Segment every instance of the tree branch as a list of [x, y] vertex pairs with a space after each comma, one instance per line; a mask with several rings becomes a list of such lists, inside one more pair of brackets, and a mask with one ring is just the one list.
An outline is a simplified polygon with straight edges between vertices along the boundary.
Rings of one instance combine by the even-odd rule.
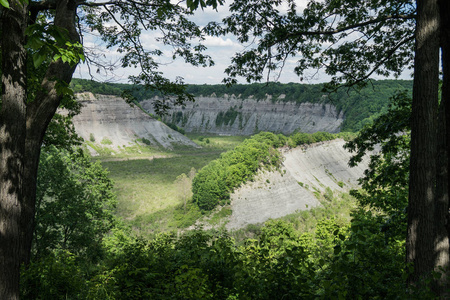
[[161, 7], [162, 5], [146, 3], [144, 3], [137, 1], [130, 0], [126, 1], [119, 0], [115, 0], [103, 2], [89, 2], [85, 0], [80, 0], [78, 1], [77, 2], [77, 6], [84, 5], [84, 6], [95, 7], [99, 7], [103, 6], [112, 5], [126, 4], [126, 2], [131, 3], [134, 5], [144, 6], [151, 7]]
[[354, 29], [365, 26], [378, 23], [383, 21], [394, 20], [408, 20], [415, 19], [417, 15], [389, 15], [385, 16], [366, 21], [366, 22], [359, 23], [347, 26], [333, 30], [323, 31], [302, 31], [286, 34], [285, 39], [292, 37], [301, 36], [324, 35], [333, 35], [344, 32], [349, 30]]

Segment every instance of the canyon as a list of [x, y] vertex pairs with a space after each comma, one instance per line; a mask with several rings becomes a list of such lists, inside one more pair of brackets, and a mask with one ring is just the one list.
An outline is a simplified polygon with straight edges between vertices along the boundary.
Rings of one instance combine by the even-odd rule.
[[[351, 154], [343, 148], [344, 141], [339, 139], [291, 149], [285, 148], [280, 150], [283, 156], [283, 165], [279, 171], [261, 171], [254, 181], [247, 183], [235, 190], [231, 197], [232, 214], [226, 221], [226, 227], [231, 230], [242, 228], [250, 224], [261, 223], [271, 218], [277, 218], [302, 210], [307, 210], [320, 205], [316, 193], [324, 193], [326, 188], [339, 192], [344, 192], [358, 186], [357, 180], [368, 166], [368, 156], [356, 168], [349, 168], [348, 163]], [[200, 97], [193, 103], [188, 103], [185, 108], [176, 108], [170, 111], [165, 120], [172, 120], [176, 124], [189, 132], [208, 133], [219, 135], [238, 135], [251, 134], [258, 130], [289, 133], [299, 129], [308, 132], [322, 131], [337, 132], [344, 117], [331, 105], [306, 103], [300, 104], [285, 102], [272, 102], [268, 99], [258, 101], [250, 99], [244, 100], [235, 97], [223, 98]], [[171, 149], [177, 145], [200, 147], [187, 137], [172, 129], [151, 116], [136, 105], [131, 106], [119, 97], [85, 93], [76, 95], [83, 107], [80, 114], [74, 117], [73, 121], [78, 134], [87, 141], [118, 149], [138, 143], [144, 138], [154, 146]], [[141, 105], [151, 111], [150, 107], [151, 101], [144, 101]], [[221, 117], [223, 122], [217, 122]]]

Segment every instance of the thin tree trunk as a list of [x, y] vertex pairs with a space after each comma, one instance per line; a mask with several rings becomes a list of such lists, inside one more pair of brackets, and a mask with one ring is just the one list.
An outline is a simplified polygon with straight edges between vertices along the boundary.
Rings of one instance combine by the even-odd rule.
[[410, 182], [409, 190], [408, 223], [406, 249], [408, 262], [413, 264], [414, 270], [409, 279], [409, 284], [418, 284], [421, 279], [431, 274], [435, 267], [435, 254], [436, 249], [435, 240], [435, 223], [444, 226], [446, 220], [435, 220], [435, 196], [437, 141], [437, 122], [439, 75], [439, 13], [437, 0], [417, 0], [417, 20], [415, 36], [416, 41], [415, 50], [415, 60], [412, 113], [411, 137]]
[[437, 164], [436, 187], [435, 226], [435, 245], [434, 260], [435, 270], [442, 273], [443, 276], [435, 283], [437, 283], [434, 288], [438, 294], [443, 295], [447, 293], [448, 282], [447, 270], [449, 266], [449, 252], [450, 248], [449, 239], [449, 233], [447, 229], [449, 201], [448, 194], [448, 147], [446, 138], [447, 126], [446, 109], [447, 111], [448, 101], [442, 97], [440, 105], [438, 117], [437, 150]]
[[20, 237], [20, 219], [23, 207], [23, 182], [26, 127], [26, 104], [27, 94], [26, 83], [27, 79], [26, 72], [26, 65], [25, 32], [27, 13], [27, 4], [21, 4], [17, 1], [11, 1], [11, 9], [4, 9], [2, 17], [2, 99], [0, 115], [0, 299], [19, 299], [20, 250], [22, 245]]
[[[66, 84], [70, 83], [76, 65], [70, 65], [59, 60], [51, 63], [41, 84], [42, 88], [33, 101], [28, 105], [27, 114], [26, 156], [25, 167], [25, 178], [26, 186], [24, 187], [25, 207], [22, 215], [21, 222], [22, 235], [24, 238], [24, 245], [21, 252], [21, 261], [27, 265], [30, 260], [30, 255], [33, 238], [35, 213], [36, 207], [36, 182], [41, 146], [45, 132], [61, 101], [62, 95], [58, 94], [55, 87], [58, 81]], [[77, 6], [75, 0], [58, 1], [56, 8], [55, 21], [55, 25], [67, 29], [71, 42], [79, 42], [80, 38], [75, 26], [75, 19]]]

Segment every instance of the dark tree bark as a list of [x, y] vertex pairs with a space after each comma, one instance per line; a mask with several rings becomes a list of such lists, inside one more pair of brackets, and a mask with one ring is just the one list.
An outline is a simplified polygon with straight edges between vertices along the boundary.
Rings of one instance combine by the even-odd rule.
[[26, 102], [27, 94], [26, 83], [27, 79], [25, 39], [27, 4], [18, 4], [17, 2], [11, 2], [11, 9], [4, 9], [2, 17], [2, 102], [0, 114], [0, 248], [0, 299], [19, 299], [19, 289], [20, 249], [22, 245], [20, 237], [20, 219], [24, 200], [23, 196], [24, 164], [26, 125]]
[[[443, 214], [436, 214], [435, 209], [440, 206], [435, 202], [436, 192], [435, 188], [437, 171], [436, 167], [437, 145], [437, 122], [439, 79], [439, 19], [438, 0], [417, 0], [417, 22], [415, 36], [416, 43], [415, 48], [415, 67], [414, 72], [411, 136], [410, 180], [409, 191], [408, 222], [408, 230], [406, 243], [407, 261], [413, 264], [414, 271], [409, 280], [409, 284], [418, 284], [422, 278], [428, 275], [442, 262], [436, 264], [436, 260], [440, 261], [442, 257], [448, 256], [448, 248], [443, 240], [437, 241], [436, 228], [445, 226], [445, 220], [435, 218], [441, 218]], [[439, 255], [432, 255], [439, 252]]]
[[[25, 153], [25, 182], [28, 182], [24, 188], [25, 205], [22, 217], [22, 233], [26, 245], [22, 249], [21, 258], [22, 262], [27, 264], [30, 259], [30, 255], [34, 226], [34, 222], [36, 198], [36, 179], [42, 141], [48, 126], [58, 107], [63, 95], [58, 95], [55, 88], [57, 81], [69, 83], [76, 68], [59, 60], [51, 63], [41, 84], [42, 89], [36, 96], [33, 102], [29, 103], [27, 110]], [[55, 25], [64, 28], [68, 30], [71, 42], [79, 42], [80, 38], [75, 26], [76, 8], [77, 10], [76, 1], [64, 0], [66, 1], [59, 1], [56, 7]]]
[[[0, 299], [19, 299], [19, 279], [20, 263], [29, 263], [34, 223], [36, 192], [36, 181], [38, 164], [42, 140], [48, 125], [60, 103], [62, 96], [58, 94], [55, 87], [58, 82], [70, 83], [75, 67], [58, 60], [50, 64], [41, 84], [41, 90], [31, 102], [27, 103], [26, 84], [27, 80], [25, 38], [24, 31], [27, 25], [28, 7], [12, 4], [13, 9], [5, 10], [2, 19], [3, 23], [2, 50], [2, 100], [0, 116], [0, 268]], [[75, 25], [75, 19], [77, 6], [75, 0], [56, 1], [54, 24], [68, 30], [71, 42], [80, 41]]]
[[[439, 0], [440, 20], [440, 40], [443, 78], [442, 76], [441, 101], [439, 115], [439, 124], [440, 132], [437, 138], [442, 142], [438, 147], [441, 158], [438, 172], [437, 185], [437, 191], [442, 193], [438, 196], [437, 201], [438, 205], [437, 210], [439, 220], [445, 219], [445, 230], [440, 227], [437, 228], [437, 241], [442, 240], [442, 245], [450, 249], [450, 241], [449, 243], [450, 229], [449, 201], [448, 190], [450, 185], [448, 173], [450, 160], [449, 158], [450, 150], [450, 59], [450, 2], [447, 0]], [[441, 266], [448, 272], [450, 263], [449, 250], [443, 256], [438, 257], [436, 263]], [[448, 297], [448, 274], [442, 278], [440, 286], [441, 293]], [[446, 240], [443, 235], [447, 235]]]

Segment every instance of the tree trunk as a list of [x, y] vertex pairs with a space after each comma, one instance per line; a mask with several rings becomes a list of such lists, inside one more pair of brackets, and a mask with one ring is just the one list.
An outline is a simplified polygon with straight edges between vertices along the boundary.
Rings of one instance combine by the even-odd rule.
[[436, 243], [435, 231], [436, 227], [445, 226], [445, 220], [435, 220], [435, 210], [438, 206], [435, 202], [436, 165], [437, 145], [437, 121], [439, 78], [439, 13], [437, 0], [417, 0], [417, 20], [415, 36], [416, 43], [415, 48], [415, 67], [414, 72], [411, 137], [410, 181], [409, 190], [408, 223], [406, 246], [407, 256], [407, 262], [413, 264], [414, 270], [409, 279], [409, 284], [417, 284], [434, 270], [437, 257], [435, 253], [439, 252], [439, 247], [446, 248], [445, 241]]
[[23, 206], [24, 162], [26, 127], [26, 104], [27, 94], [26, 85], [27, 79], [25, 39], [25, 33], [27, 18], [27, 4], [21, 4], [17, 1], [11, 1], [11, 9], [4, 9], [2, 17], [2, 92], [0, 118], [0, 271], [0, 299], [19, 299], [19, 289], [20, 249], [22, 245], [20, 237], [20, 219]]
[[[24, 238], [24, 247], [22, 248], [21, 259], [23, 263], [28, 264], [30, 259], [30, 253], [33, 239], [36, 198], [36, 181], [41, 147], [44, 135], [49, 123], [53, 117], [62, 99], [62, 95], [58, 94], [55, 87], [58, 81], [64, 83], [70, 83], [75, 67], [59, 60], [50, 64], [41, 85], [42, 89], [28, 106], [27, 111], [27, 120], [25, 150], [25, 178], [26, 186], [24, 187], [25, 207], [22, 216], [22, 234]], [[55, 18], [55, 25], [64, 28], [68, 30], [71, 42], [80, 42], [80, 38], [75, 26], [76, 7], [76, 1], [72, 0], [66, 0], [64, 1], [58, 1]]]
[[[0, 258], [0, 299], [19, 299], [19, 279], [20, 263], [29, 263], [34, 225], [36, 194], [36, 180], [41, 144], [48, 125], [60, 103], [62, 96], [57, 93], [55, 85], [62, 82], [69, 83], [76, 68], [59, 60], [50, 64], [42, 81], [40, 92], [27, 104], [26, 83], [27, 79], [26, 70], [26, 63], [25, 36], [24, 32], [27, 23], [28, 11], [27, 6], [20, 10], [6, 10], [2, 17], [3, 25], [2, 48], [2, 80], [3, 88], [0, 127]], [[68, 30], [71, 42], [80, 41], [75, 25], [76, 8], [76, 0], [63, 0], [56, 3], [54, 24]]]
[[[438, 175], [437, 187], [441, 189], [443, 196], [438, 198], [439, 207], [437, 212], [440, 214], [439, 219], [446, 218], [445, 229], [438, 228], [438, 238], [441, 238], [447, 247], [445, 256], [438, 257], [437, 263], [441, 262], [439, 265], [443, 267], [447, 274], [441, 279], [441, 291], [447, 290], [445, 296], [448, 296], [448, 273], [450, 265], [450, 253], [449, 237], [450, 233], [449, 214], [449, 199], [448, 190], [450, 185], [448, 173], [450, 160], [449, 158], [450, 150], [450, 17], [450, 2], [447, 0], [439, 0], [440, 20], [440, 38], [443, 79], [442, 86], [439, 125], [443, 128], [438, 138], [443, 141], [440, 148], [442, 152], [443, 159], [441, 159], [441, 170]], [[444, 237], [446, 233], [446, 242]]]
[[438, 116], [437, 151], [437, 161], [435, 215], [434, 219], [435, 223], [435, 245], [434, 260], [435, 270], [443, 273], [434, 288], [437, 293], [441, 295], [446, 295], [448, 288], [448, 276], [447, 272], [449, 265], [449, 256], [450, 246], [449, 242], [448, 219], [449, 202], [448, 193], [448, 143], [446, 135], [448, 124], [446, 114], [448, 103], [447, 99], [442, 98], [440, 103]]

